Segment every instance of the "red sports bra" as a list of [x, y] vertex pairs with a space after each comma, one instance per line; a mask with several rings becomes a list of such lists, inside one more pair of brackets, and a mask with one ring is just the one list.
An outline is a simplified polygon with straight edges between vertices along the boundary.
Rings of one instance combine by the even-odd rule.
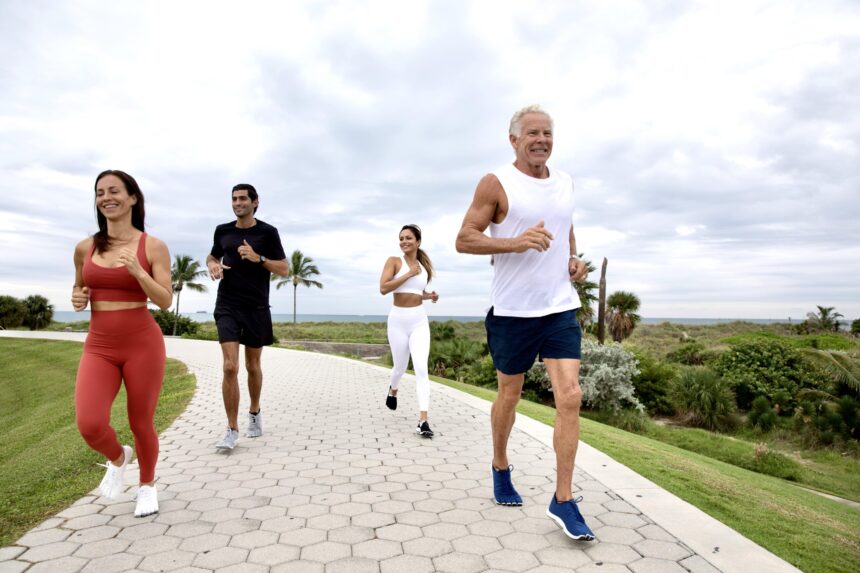
[[[109, 268], [98, 265], [92, 260], [95, 248], [94, 244], [83, 264], [82, 274], [84, 284], [90, 288], [90, 301], [145, 302], [149, 299], [137, 280], [128, 271], [124, 266]], [[140, 237], [136, 254], [141, 267], [151, 276], [151, 266], [147, 260], [145, 251], [146, 233], [144, 232]]]

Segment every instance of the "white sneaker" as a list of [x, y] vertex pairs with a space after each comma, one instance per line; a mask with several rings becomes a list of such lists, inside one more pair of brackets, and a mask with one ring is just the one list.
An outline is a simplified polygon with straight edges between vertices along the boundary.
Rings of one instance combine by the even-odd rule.
[[116, 466], [109, 460], [105, 465], [107, 469], [105, 474], [99, 486], [99, 489], [102, 496], [109, 499], [115, 498], [122, 490], [124, 473], [133, 455], [133, 449], [127, 445], [122, 446], [124, 457], [121, 466]]
[[248, 425], [246, 433], [246, 437], [253, 438], [262, 436], [262, 428], [261, 411], [256, 414], [248, 412]]
[[216, 449], [221, 450], [233, 450], [237, 444], [239, 436], [239, 432], [228, 427], [227, 431], [225, 435], [220, 442], [216, 445]]
[[157, 493], [155, 485], [144, 485], [139, 487], [136, 498], [137, 502], [134, 514], [135, 517], [143, 517], [158, 513], [159, 509]]

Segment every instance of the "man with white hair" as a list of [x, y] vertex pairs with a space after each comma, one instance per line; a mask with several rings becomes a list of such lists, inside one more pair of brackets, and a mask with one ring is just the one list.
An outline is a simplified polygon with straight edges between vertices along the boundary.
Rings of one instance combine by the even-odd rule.
[[[577, 257], [573, 223], [573, 183], [568, 175], [546, 165], [553, 148], [553, 123], [549, 114], [538, 106], [529, 106], [515, 113], [510, 123], [509, 140], [516, 154], [515, 161], [484, 176], [478, 185], [457, 237], [456, 246], [458, 252], [493, 256], [494, 270], [490, 308], [485, 321], [488, 345], [497, 371], [498, 395], [491, 412], [493, 447], [492, 471], [496, 504], [522, 506], [522, 499], [513, 486], [506, 445], [513, 426], [526, 372], [540, 355], [551, 381], [557, 413], [553, 440], [557, 461], [556, 492], [546, 512], [573, 539], [590, 540], [595, 538], [584, 519], [571, 492], [574, 464], [579, 438], [579, 413], [582, 396], [579, 381], [581, 330], [575, 314], [580, 305], [570, 281], [583, 281], [588, 272], [586, 263]], [[490, 236], [483, 234], [489, 226]]]

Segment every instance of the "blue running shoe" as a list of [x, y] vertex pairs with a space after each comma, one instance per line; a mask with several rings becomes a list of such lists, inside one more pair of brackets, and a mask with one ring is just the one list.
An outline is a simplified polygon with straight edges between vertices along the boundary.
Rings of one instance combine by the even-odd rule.
[[563, 530], [566, 535], [572, 539], [589, 541], [595, 538], [591, 529], [587, 526], [583, 517], [576, 503], [582, 501], [582, 496], [559, 504], [554, 494], [552, 500], [546, 513], [548, 517], [554, 520]]
[[515, 489], [512, 483], [511, 478], [512, 465], [503, 470], [498, 470], [491, 464], [494, 486], [494, 499], [496, 504], [510, 506], [522, 506], [522, 498]]

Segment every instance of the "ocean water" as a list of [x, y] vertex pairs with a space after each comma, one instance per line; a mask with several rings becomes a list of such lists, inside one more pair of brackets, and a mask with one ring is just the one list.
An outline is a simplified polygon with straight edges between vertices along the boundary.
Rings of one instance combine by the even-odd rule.
[[[730, 318], [683, 318], [661, 317], [642, 317], [642, 324], [659, 324], [665, 322], [694, 325], [710, 325], [741, 321], [761, 324], [784, 323], [790, 321], [786, 319], [752, 319]], [[348, 315], [326, 314], [296, 314], [296, 322], [384, 322], [388, 319], [386, 315]], [[87, 321], [91, 318], [89, 311], [78, 312], [68, 311], [54, 311], [54, 321], [62, 323], [81, 321]], [[433, 316], [429, 318], [434, 321], [450, 321], [469, 322], [482, 321], [484, 316]], [[211, 312], [196, 312], [190, 313], [184, 312], [180, 314], [198, 322], [206, 322], [215, 321]], [[292, 322], [292, 314], [272, 314], [273, 322]]]

